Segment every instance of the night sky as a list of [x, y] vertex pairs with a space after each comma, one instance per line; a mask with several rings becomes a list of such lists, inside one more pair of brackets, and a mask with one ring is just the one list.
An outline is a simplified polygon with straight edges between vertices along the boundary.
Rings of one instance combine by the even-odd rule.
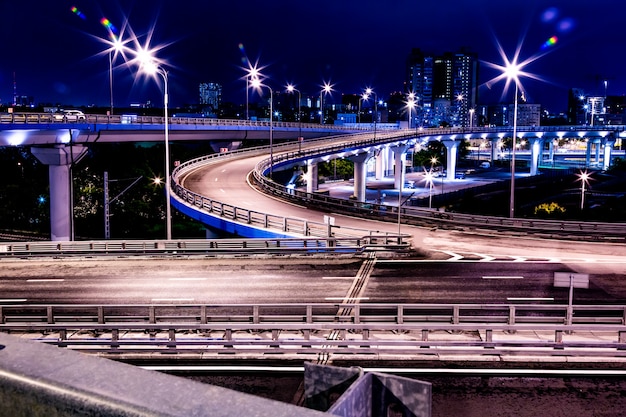
[[[108, 39], [108, 30], [100, 21], [105, 16], [124, 40], [131, 28], [143, 46], [148, 42], [169, 71], [170, 102], [173, 107], [197, 102], [199, 82], [218, 82], [223, 85], [224, 101], [245, 102], [244, 67], [256, 63], [264, 68], [265, 83], [278, 92], [291, 82], [304, 94], [318, 96], [324, 81], [334, 84], [333, 100], [339, 103], [341, 94], [357, 94], [371, 86], [381, 98], [403, 89], [406, 58], [413, 47], [437, 55], [465, 48], [476, 53], [481, 61], [503, 64], [497, 44], [511, 59], [521, 41], [520, 61], [543, 54], [523, 69], [545, 80], [521, 79], [529, 102], [539, 103], [552, 112], [566, 111], [567, 91], [575, 86], [591, 94], [603, 95], [606, 80], [608, 95], [623, 95], [626, 91], [626, 47], [624, 33], [626, 3], [620, 0], [321, 0], [310, 2], [291, 0], [212, 0], [127, 0], [26, 0], [21, 2], [0, 0], [0, 35], [2, 42], [0, 65], [0, 104], [12, 103], [14, 73], [18, 95], [33, 96], [36, 103], [59, 103], [67, 105], [109, 105], [109, 61], [106, 46], [100, 39]], [[160, 106], [162, 102], [159, 83], [138, 74], [136, 67], [128, 67], [121, 57], [115, 60], [114, 97], [116, 108], [150, 100]], [[505, 82], [487, 83], [499, 73], [481, 63], [479, 98], [481, 105], [501, 101]], [[512, 102], [512, 91], [505, 99]]]

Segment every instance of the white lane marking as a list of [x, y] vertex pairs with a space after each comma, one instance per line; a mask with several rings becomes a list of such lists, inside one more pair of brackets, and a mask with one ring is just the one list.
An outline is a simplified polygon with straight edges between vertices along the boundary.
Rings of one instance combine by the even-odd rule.
[[463, 256], [453, 252], [449, 251], [440, 251], [444, 253], [445, 253], [453, 258], [449, 259], [448, 260], [448, 261], [453, 260], [459, 260], [463, 258]]
[[208, 278], [200, 278], [188, 277], [184, 277], [182, 278], [169, 278], [170, 281], [204, 281]]
[[48, 282], [62, 282], [66, 280], [64, 279], [29, 279], [25, 281], [28, 282], [33, 283]]
[[541, 297], [534, 298], [532, 297], [507, 297], [508, 302], [509, 301], [554, 301], [554, 298], [548, 297], [543, 298]]
[[521, 276], [483, 276], [482, 279], [522, 279], [525, 277]]
[[324, 280], [354, 280], [355, 277], [351, 277], [347, 276], [346, 277], [336, 276], [325, 276], [321, 278]]
[[347, 300], [345, 301], [354, 300], [368, 300], [371, 298], [367, 297], [326, 297], [325, 300], [330, 301], [342, 301]]
[[188, 301], [192, 301], [195, 299], [191, 298], [153, 298], [152, 301], [155, 302], [169, 302]]
[[482, 259], [478, 262], [489, 262], [495, 260], [496, 258], [489, 255], [484, 254], [476, 253], [476, 255], [481, 257]]
[[0, 303], [12, 303], [21, 302], [25, 302], [28, 300], [26, 299], [0, 299]]

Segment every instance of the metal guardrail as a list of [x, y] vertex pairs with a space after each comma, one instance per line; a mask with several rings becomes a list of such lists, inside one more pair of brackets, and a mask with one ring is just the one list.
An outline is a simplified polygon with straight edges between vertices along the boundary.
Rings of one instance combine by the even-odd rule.
[[407, 244], [398, 244], [398, 236], [377, 235], [371, 234], [366, 236], [354, 237], [322, 237], [262, 239], [205, 239], [183, 240], [132, 240], [118, 241], [114, 240], [98, 241], [76, 241], [58, 242], [48, 241], [26, 242], [0, 242], [0, 257], [41, 256], [52, 256], [101, 255], [121, 255], [194, 254], [210, 255], [237, 254], [260, 254], [299, 253], [308, 254], [331, 253], [360, 253], [372, 250], [396, 250], [400, 248], [406, 248]]
[[[204, 196], [188, 189], [181, 185], [181, 180], [185, 174], [202, 166], [223, 161], [226, 158], [238, 158], [257, 155], [266, 155], [269, 151], [269, 145], [200, 157], [180, 164], [173, 172], [171, 178], [171, 185], [173, 192], [181, 201], [197, 210], [222, 218], [226, 218], [232, 221], [259, 227], [264, 229], [307, 236], [328, 237], [345, 237], [371, 235], [383, 235], [391, 239], [399, 240], [400, 249], [405, 247], [404, 236], [366, 229], [343, 227], [337, 227], [327, 224], [259, 212], [229, 204]], [[304, 158], [311, 155], [319, 154], [318, 150], [323, 149], [327, 154], [349, 147], [357, 147], [377, 144], [414, 137], [413, 131], [400, 131], [380, 132], [376, 134], [369, 132], [356, 135], [349, 135], [307, 140], [307, 146], [314, 144], [320, 148], [302, 150], [299, 144], [291, 142], [273, 145], [274, 152], [282, 152], [276, 161], [294, 158]], [[281, 188], [280, 184], [272, 183]], [[254, 173], [255, 177], [261, 174]]]
[[[130, 114], [110, 115], [85, 114], [85, 118], [80, 120], [69, 120], [65, 118], [57, 119], [53, 113], [0, 113], [0, 125], [5, 124], [73, 124], [80, 125], [84, 124], [139, 125], [164, 125], [164, 116], [142, 116]], [[237, 127], [270, 127], [270, 121], [257, 121], [233, 119], [221, 119], [197, 117], [178, 117], [174, 116], [167, 119], [170, 125], [230, 126]], [[322, 125], [314, 123], [305, 123], [272, 121], [273, 128], [316, 129], [343, 131], [371, 130], [369, 126], [364, 124], [347, 126], [337, 125]]]
[[[454, 227], [474, 230], [487, 229], [520, 234], [524, 233], [547, 237], [563, 237], [621, 243], [626, 242], [626, 223], [590, 222], [497, 217], [442, 211], [435, 209], [387, 205], [336, 198], [325, 195], [290, 189], [269, 179], [266, 175], [269, 169], [270, 159], [265, 159], [257, 164], [253, 172], [254, 181], [264, 192], [293, 203], [359, 217], [395, 222], [400, 218], [403, 223], [430, 227], [435, 226]], [[286, 152], [273, 157], [275, 167], [301, 157], [295, 152]], [[307, 150], [309, 154], [324, 154], [333, 153], [336, 149], [318, 148]], [[390, 135], [372, 142], [378, 143], [388, 141]], [[370, 141], [364, 141], [363, 147], [371, 145]], [[348, 146], [360, 146], [359, 141]]]
[[0, 307], [0, 331], [28, 333], [33, 340], [90, 352], [143, 353], [147, 351], [199, 353], [262, 355], [269, 353], [298, 354], [375, 354], [379, 356], [414, 354], [455, 353], [486, 355], [517, 352], [533, 355], [585, 356], [590, 355], [605, 357], [626, 356], [625, 306], [590, 305], [574, 306], [574, 322], [566, 325], [568, 305], [378, 304], [346, 304], [163, 305], [12, 305]]

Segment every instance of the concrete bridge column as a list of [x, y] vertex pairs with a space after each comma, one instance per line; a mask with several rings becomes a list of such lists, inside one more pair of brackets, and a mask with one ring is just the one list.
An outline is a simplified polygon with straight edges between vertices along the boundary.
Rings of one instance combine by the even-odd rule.
[[498, 139], [495, 138], [490, 140], [490, 160], [493, 166], [493, 161], [497, 160]]
[[398, 190], [402, 190], [405, 180], [405, 176], [403, 160], [405, 157], [406, 150], [408, 149], [408, 145], [402, 145], [400, 146], [395, 146], [391, 148], [394, 154], [394, 188], [397, 188]]
[[537, 175], [538, 171], [539, 159], [541, 155], [541, 151], [543, 147], [543, 143], [544, 143], [542, 138], [530, 138], [531, 155], [531, 159], [530, 174], [532, 176]]
[[595, 139], [590, 139], [587, 141], [586, 158], [586, 166], [590, 166], [592, 162], [591, 157], [592, 149], [595, 150], [595, 158], [593, 162], [595, 164], [599, 164], [600, 146], [599, 147], [601, 139], [593, 138]]
[[69, 241], [73, 240], [73, 217], [72, 180], [71, 169], [72, 165], [78, 162], [87, 152], [87, 148], [81, 145], [67, 145], [59, 144], [52, 148], [46, 147], [32, 147], [31, 152], [40, 162], [49, 166], [50, 211], [51, 233], [51, 241]]
[[550, 161], [554, 161], [554, 140], [550, 140], [549, 143], [549, 159]]
[[608, 138], [603, 138], [604, 145], [603, 150], [603, 170], [607, 170], [610, 166], [611, 165], [612, 151], [615, 141], [614, 138], [610, 137]]
[[394, 156], [389, 146], [384, 146], [385, 152], [385, 161], [384, 172], [384, 176], [389, 176], [393, 175], [393, 171], [392, 168], [394, 165]]
[[371, 155], [371, 154], [366, 152], [364, 153], [349, 157], [349, 158], [354, 164], [354, 191], [353, 195], [355, 196], [357, 201], [361, 202], [365, 202], [366, 194], [367, 168], [367, 162]]
[[454, 140], [444, 140], [441, 142], [445, 145], [447, 153], [447, 165], [446, 169], [447, 171], [446, 180], [454, 180], [455, 178], [456, 163], [458, 142]]
[[307, 163], [307, 171], [306, 173], [307, 187], [306, 189], [307, 193], [312, 193], [318, 190], [318, 163], [310, 160]]
[[386, 151], [385, 152], [386, 147], [377, 150], [376, 154], [375, 155], [375, 178], [376, 180], [380, 180], [384, 178], [385, 153]]

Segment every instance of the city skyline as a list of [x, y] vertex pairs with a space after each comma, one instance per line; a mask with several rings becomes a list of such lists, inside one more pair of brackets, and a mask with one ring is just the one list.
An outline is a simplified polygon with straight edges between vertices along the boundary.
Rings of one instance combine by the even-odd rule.
[[[245, 67], [258, 64], [274, 90], [280, 91], [292, 82], [304, 95], [317, 96], [324, 82], [332, 83], [336, 94], [358, 94], [370, 86], [381, 97], [403, 90], [406, 76], [406, 60], [414, 47], [436, 55], [467, 48], [480, 60], [478, 102], [482, 104], [512, 101], [512, 92], [504, 96], [505, 82], [489, 83], [499, 72], [486, 66], [487, 62], [503, 65], [497, 44], [509, 59], [514, 58], [520, 38], [519, 61], [539, 57], [524, 68], [544, 81], [525, 78], [521, 80], [529, 102], [538, 103], [552, 112], [566, 111], [568, 89], [580, 88], [592, 94], [623, 95], [626, 82], [620, 75], [626, 59], [619, 55], [619, 13], [625, 6], [603, 0], [597, 1], [591, 9], [585, 1], [512, 1], [504, 5], [492, 0], [477, 0], [460, 4], [445, 2], [421, 5], [408, 0], [399, 0], [382, 5], [375, 1], [348, 1], [337, 4], [324, 0], [313, 6], [279, 0], [260, 8], [256, 2], [241, 2], [232, 5], [187, 1], [174, 3], [138, 0], [129, 5], [118, 2], [59, 1], [49, 2], [36, 0], [28, 9], [12, 4], [0, 5], [2, 19], [0, 34], [9, 41], [0, 64], [0, 105], [13, 102], [14, 88], [18, 96], [33, 96], [36, 103], [53, 103], [107, 106], [109, 102], [109, 62], [104, 41], [111, 29], [121, 34], [130, 27], [143, 43], [159, 49], [156, 53], [169, 73], [171, 103], [175, 106], [198, 103], [198, 84], [216, 81], [224, 86], [224, 101], [243, 103], [245, 99]], [[135, 102], [161, 103], [160, 85], [137, 75], [137, 69], [127, 67], [120, 57], [114, 62], [114, 102], [121, 108]], [[330, 97], [338, 103], [341, 97]], [[108, 18], [108, 27], [101, 21]]]

